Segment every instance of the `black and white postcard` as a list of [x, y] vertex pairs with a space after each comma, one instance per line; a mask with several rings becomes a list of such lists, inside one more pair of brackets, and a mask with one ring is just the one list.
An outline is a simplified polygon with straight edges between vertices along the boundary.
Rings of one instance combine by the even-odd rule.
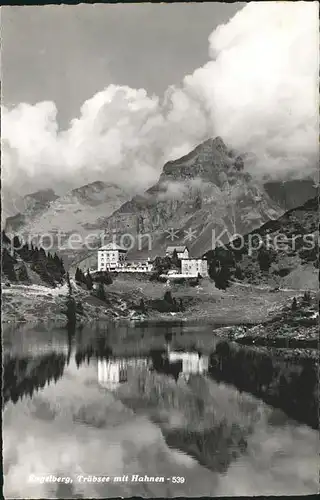
[[1, 227], [2, 356], [3, 378], [2, 436], [4, 497], [8, 499], [144, 498], [309, 495], [319, 491], [318, 387], [319, 273], [319, 3], [314, 1], [258, 2], [114, 3], [1, 7]]

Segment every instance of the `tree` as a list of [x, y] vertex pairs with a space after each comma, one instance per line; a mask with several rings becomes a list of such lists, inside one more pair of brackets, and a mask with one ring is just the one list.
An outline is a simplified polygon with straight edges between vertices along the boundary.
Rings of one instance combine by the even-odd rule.
[[241, 280], [243, 279], [243, 272], [240, 266], [238, 265], [236, 265], [235, 271], [234, 275], [236, 279]]
[[202, 198], [200, 194], [198, 194], [195, 199], [194, 206], [195, 210], [200, 210], [202, 207]]
[[217, 266], [216, 262], [211, 262], [209, 268], [209, 275], [211, 279], [213, 279], [217, 288], [225, 290], [229, 285], [231, 276], [231, 272], [229, 266], [225, 263], [221, 264]]
[[90, 273], [88, 269], [86, 277], [86, 283], [88, 290], [92, 290], [93, 288], [93, 281]]
[[174, 305], [174, 303], [171, 293], [171, 291], [166, 291], [164, 295], [164, 300], [170, 304]]
[[77, 268], [75, 276], [75, 279], [79, 282], [77, 283], [83, 284], [87, 286], [87, 279], [82, 269], [78, 268]]
[[153, 263], [153, 266], [155, 271], [157, 275], [159, 275], [170, 269], [172, 264], [171, 260], [169, 256], [163, 257], [158, 257], [160, 256], [156, 257]]
[[82, 302], [80, 301], [78, 301], [76, 305], [76, 312], [81, 315], [84, 315], [84, 311]]
[[106, 301], [106, 296], [103, 283], [100, 282], [98, 286], [97, 292], [97, 296], [100, 300], [105, 301]]
[[31, 266], [32, 270], [36, 272], [44, 282], [45, 282], [50, 286], [55, 286], [57, 277], [55, 273], [55, 267], [53, 263], [50, 259], [46, 254], [46, 253], [42, 247], [38, 248], [35, 248], [32, 253], [32, 264]]
[[305, 291], [303, 297], [303, 301], [302, 299], [303, 304], [309, 305], [311, 302], [311, 295], [309, 291]]
[[52, 254], [48, 253], [46, 259], [45, 263], [47, 272], [53, 279], [55, 282], [62, 283], [65, 272], [62, 268], [60, 259], [56, 259]]
[[171, 259], [172, 264], [175, 266], [179, 268], [181, 267], [181, 262], [179, 258], [178, 259], [178, 254], [176, 249], [174, 249]]
[[22, 262], [19, 267], [18, 271], [17, 272], [17, 276], [19, 281], [23, 281], [25, 282], [29, 280], [29, 278], [28, 274], [27, 269], [24, 263]]
[[2, 230], [1, 237], [2, 246], [4, 244], [10, 245], [8, 244], [11, 244], [11, 240], [10, 239], [6, 234], [4, 230]]
[[68, 330], [73, 329], [76, 323], [76, 303], [74, 299], [70, 293], [69, 294], [67, 298], [67, 310], [66, 314], [67, 316], [67, 324]]
[[292, 302], [291, 309], [292, 311], [296, 311], [298, 307], [297, 304], [297, 302], [296, 297], [294, 297]]
[[15, 262], [16, 264], [16, 259], [12, 257], [6, 248], [4, 248], [2, 254], [2, 270], [5, 275], [11, 281], [16, 281], [17, 279], [14, 267]]
[[105, 285], [109, 285], [113, 283], [113, 281], [110, 273], [106, 270], [107, 271], [102, 271], [96, 274], [95, 276], [95, 280], [97, 283], [101, 283]]
[[57, 267], [60, 271], [62, 276], [64, 276], [66, 274], [63, 261], [57, 254], [56, 252], [53, 258], [53, 259]]
[[25, 261], [27, 262], [31, 262], [32, 260], [32, 255], [33, 251], [27, 243], [25, 243], [19, 252], [20, 257]]
[[21, 249], [21, 243], [19, 238], [16, 234], [13, 239], [13, 246], [15, 250], [17, 250]]
[[69, 273], [67, 273], [66, 278], [67, 283], [69, 291], [69, 294], [71, 297], [72, 293], [72, 287], [70, 279]]
[[142, 297], [140, 301], [140, 305], [139, 307], [142, 313], [145, 313], [146, 311], [145, 305], [143, 300]]
[[113, 282], [110, 272], [106, 271], [104, 273], [104, 284], [109, 285], [111, 285]]
[[261, 247], [258, 252], [258, 261], [260, 269], [263, 272], [268, 272], [273, 261], [274, 260], [272, 252], [264, 247]]
[[77, 266], [75, 274], [75, 281], [78, 283], [82, 282], [81, 281], [81, 272], [79, 268]]

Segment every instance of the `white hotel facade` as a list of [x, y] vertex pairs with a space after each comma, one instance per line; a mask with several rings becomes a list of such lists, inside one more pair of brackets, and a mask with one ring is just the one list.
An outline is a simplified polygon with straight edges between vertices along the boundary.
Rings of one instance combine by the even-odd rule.
[[127, 250], [121, 247], [115, 243], [110, 243], [98, 249], [98, 271], [113, 270], [125, 263]]
[[[98, 249], [98, 254], [97, 271], [109, 271], [125, 273], [149, 273], [153, 271], [153, 266], [150, 258], [144, 260], [131, 262], [126, 260], [127, 250], [116, 243], [112, 242]], [[181, 274], [175, 276], [192, 277], [196, 277], [200, 275], [203, 277], [208, 277], [208, 264], [206, 259], [198, 258], [193, 258], [189, 256], [188, 248], [184, 246], [169, 246], [166, 250], [166, 256], [172, 256], [174, 251], [177, 251], [177, 256], [181, 263]]]

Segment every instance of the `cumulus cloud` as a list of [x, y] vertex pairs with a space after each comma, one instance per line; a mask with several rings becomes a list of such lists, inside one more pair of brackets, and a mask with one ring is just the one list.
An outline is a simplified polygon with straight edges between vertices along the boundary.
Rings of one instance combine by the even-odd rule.
[[164, 163], [185, 154], [206, 138], [219, 135], [233, 148], [253, 154], [247, 168], [261, 175], [268, 174], [275, 178], [290, 174], [304, 175], [316, 168], [318, 155], [318, 106], [319, 27], [317, 2], [250, 2], [226, 24], [218, 27], [209, 37], [209, 62], [184, 79], [181, 85], [169, 87], [163, 97], [149, 96], [144, 89], [134, 89], [124, 86], [110, 85], [83, 104], [78, 118], [72, 120], [68, 129], [60, 132], [57, 122], [57, 109], [53, 102], [43, 102], [33, 105], [23, 103], [12, 109], [2, 108], [2, 185], [24, 192], [50, 186], [58, 191], [62, 187], [75, 187], [98, 179], [116, 182], [133, 189], [144, 189], [156, 181]]
[[[193, 201], [195, 196], [199, 196], [204, 197], [210, 193], [212, 196], [212, 185], [209, 183], [204, 181], [200, 178], [189, 179], [191, 180], [177, 181], [162, 181], [159, 186], [160, 190], [157, 194], [157, 201], [176, 200], [185, 200], [188, 198]], [[219, 192], [219, 189], [216, 190]]]
[[186, 85], [198, 91], [199, 95], [204, 95], [209, 107], [216, 132], [234, 147], [244, 151], [254, 153], [257, 158], [256, 168], [276, 175], [289, 171], [303, 172], [304, 167], [312, 169], [317, 164], [318, 148], [318, 132], [319, 100], [318, 79], [319, 57], [319, 26], [317, 2], [262, 2], [258, 4], [251, 2], [227, 24], [219, 27], [210, 35], [210, 54], [213, 60], [186, 79]]

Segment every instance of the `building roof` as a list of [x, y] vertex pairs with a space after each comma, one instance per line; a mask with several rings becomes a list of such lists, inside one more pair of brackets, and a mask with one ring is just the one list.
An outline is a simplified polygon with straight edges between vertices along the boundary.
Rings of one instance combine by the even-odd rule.
[[126, 251], [128, 250], [118, 245], [114, 242], [113, 242], [99, 248], [99, 250], [113, 250]]
[[174, 252], [175, 249], [178, 252], [183, 252], [188, 248], [185, 246], [168, 246], [166, 250], [166, 252]]
[[200, 261], [207, 261], [207, 258], [205, 257], [190, 257], [190, 256], [186, 258], [185, 257], [180, 260], [187, 261], [195, 261], [193, 260]]

